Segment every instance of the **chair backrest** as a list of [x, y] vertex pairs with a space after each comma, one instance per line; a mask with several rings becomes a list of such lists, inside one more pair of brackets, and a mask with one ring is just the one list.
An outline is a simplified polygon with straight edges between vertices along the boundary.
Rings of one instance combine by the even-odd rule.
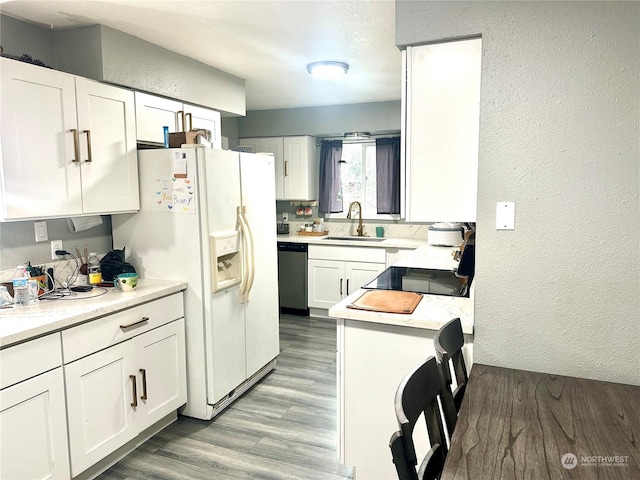
[[452, 380], [450, 366], [450, 362], [452, 362], [457, 385], [455, 391], [452, 391], [456, 411], [459, 412], [468, 379], [468, 375], [462, 351], [464, 340], [460, 319], [455, 318], [444, 325], [438, 330], [434, 338], [434, 346], [436, 351], [436, 355], [441, 366], [443, 378], [447, 388], [451, 391], [452, 385]]
[[411, 463], [408, 458], [403, 436], [401, 431], [397, 431], [392, 434], [389, 445], [392, 454], [393, 462], [395, 465], [399, 480], [418, 480], [416, 469]]
[[399, 450], [400, 446], [404, 447], [404, 458], [399, 454], [393, 457], [400, 480], [417, 478], [412, 476], [402, 477], [399, 463], [403, 470], [407, 462], [414, 471], [418, 461], [413, 438], [413, 431], [419, 417], [423, 414], [425, 419], [431, 448], [422, 462], [417, 476], [418, 480], [434, 479], [438, 477], [443, 467], [447, 451], [447, 447], [441, 417], [441, 413], [438, 398], [444, 388], [441, 383], [439, 370], [434, 357], [429, 357], [426, 362], [416, 367], [405, 376], [398, 388], [395, 399], [395, 410], [400, 430], [397, 434], [402, 443], [392, 435], [390, 447], [393, 455], [394, 449]]

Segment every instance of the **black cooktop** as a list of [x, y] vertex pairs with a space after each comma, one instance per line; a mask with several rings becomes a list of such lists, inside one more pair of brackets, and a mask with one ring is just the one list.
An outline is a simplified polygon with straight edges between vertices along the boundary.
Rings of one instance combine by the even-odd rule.
[[392, 266], [388, 268], [372, 281], [361, 287], [365, 289], [375, 289], [405, 291], [427, 294], [462, 297], [469, 297], [469, 288], [473, 280], [475, 267], [475, 245], [467, 245], [463, 252], [458, 265], [457, 271]]

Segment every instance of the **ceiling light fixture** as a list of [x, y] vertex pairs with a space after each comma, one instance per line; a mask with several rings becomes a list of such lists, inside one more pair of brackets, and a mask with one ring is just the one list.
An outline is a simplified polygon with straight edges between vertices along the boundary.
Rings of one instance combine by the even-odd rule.
[[335, 61], [321, 61], [308, 64], [307, 67], [308, 72], [315, 77], [323, 79], [331, 79], [340, 78], [348, 72], [349, 66], [347, 63]]
[[347, 132], [344, 134], [344, 138], [348, 140], [362, 140], [369, 139], [370, 137], [370, 132]]

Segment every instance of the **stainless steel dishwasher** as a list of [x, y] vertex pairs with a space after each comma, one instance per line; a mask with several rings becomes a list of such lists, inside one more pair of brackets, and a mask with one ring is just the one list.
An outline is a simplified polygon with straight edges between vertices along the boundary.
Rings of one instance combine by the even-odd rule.
[[307, 280], [307, 257], [308, 245], [304, 243], [278, 242], [278, 283], [280, 312], [285, 313], [308, 316], [309, 312], [307, 296], [308, 295]]

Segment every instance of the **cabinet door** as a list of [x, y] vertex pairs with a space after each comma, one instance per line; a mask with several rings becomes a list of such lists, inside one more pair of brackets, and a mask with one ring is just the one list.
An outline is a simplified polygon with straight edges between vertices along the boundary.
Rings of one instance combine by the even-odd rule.
[[285, 175], [284, 148], [283, 137], [265, 137], [263, 138], [241, 138], [238, 145], [251, 147], [253, 153], [262, 152], [268, 152], [274, 154], [275, 166], [275, 195], [276, 200], [285, 200]]
[[262, 138], [260, 145], [260, 152], [268, 152], [274, 154], [275, 168], [275, 196], [276, 200], [284, 199], [285, 197], [284, 156], [284, 146], [282, 137], [271, 137], [267, 138]]
[[70, 478], [66, 417], [62, 368], [60, 367], [0, 391], [0, 474], [0, 478], [7, 479], [66, 479]]
[[345, 266], [345, 262], [340, 261], [308, 259], [308, 267], [309, 307], [329, 309], [343, 298], [346, 292]]
[[481, 58], [481, 39], [459, 41], [407, 48], [406, 135], [406, 187], [407, 191], [406, 220], [424, 222], [451, 221], [476, 221], [477, 176]]
[[221, 132], [221, 116], [220, 112], [214, 110], [196, 106], [185, 104], [184, 109], [185, 115], [190, 114], [191, 116], [191, 125], [187, 124], [186, 128], [191, 127], [191, 129], [205, 129], [211, 131], [211, 136], [212, 148], [221, 149], [222, 147]]
[[249, 151], [249, 153], [256, 153], [261, 151], [261, 138], [239, 138], [239, 147], [251, 147], [251, 150], [243, 150], [245, 151]]
[[284, 137], [283, 141], [284, 153], [284, 199], [295, 200], [313, 200], [317, 195], [317, 186], [314, 188], [317, 178], [317, 173], [314, 177], [315, 164], [314, 157], [315, 149], [312, 138], [307, 136], [302, 136], [298, 137]]
[[136, 352], [135, 371], [138, 378], [137, 386], [138, 404], [136, 415], [137, 429], [141, 431], [177, 409], [187, 401], [186, 381], [185, 334], [184, 319], [180, 319], [146, 333], [136, 338]]
[[385, 265], [377, 263], [346, 262], [345, 267], [345, 273], [346, 283], [345, 296], [349, 295], [369, 282], [385, 269]]
[[2, 152], [1, 156], [2, 208], [0, 215], [5, 219], [21, 219], [80, 214], [82, 210], [80, 164], [74, 149], [74, 131], [77, 131], [75, 80], [72, 75], [18, 61], [1, 58], [1, 93], [0, 98], [2, 126], [1, 131]]
[[164, 144], [163, 126], [168, 126], [171, 133], [182, 131], [183, 125], [179, 124], [177, 112], [182, 110], [182, 102], [177, 101], [139, 92], [135, 92], [136, 133], [138, 142], [145, 143]]
[[68, 423], [71, 466], [73, 476], [77, 475], [115, 450], [137, 435], [135, 420], [135, 409], [131, 404], [136, 402], [140, 405], [138, 397], [134, 395], [134, 384], [139, 393], [141, 386], [134, 373], [133, 355], [134, 351], [133, 341], [127, 341], [91, 355], [64, 366], [65, 374], [67, 405], [69, 413]]
[[134, 95], [132, 91], [81, 78], [76, 79], [78, 123], [80, 129], [83, 202], [83, 213], [112, 213], [139, 210], [139, 204]]

